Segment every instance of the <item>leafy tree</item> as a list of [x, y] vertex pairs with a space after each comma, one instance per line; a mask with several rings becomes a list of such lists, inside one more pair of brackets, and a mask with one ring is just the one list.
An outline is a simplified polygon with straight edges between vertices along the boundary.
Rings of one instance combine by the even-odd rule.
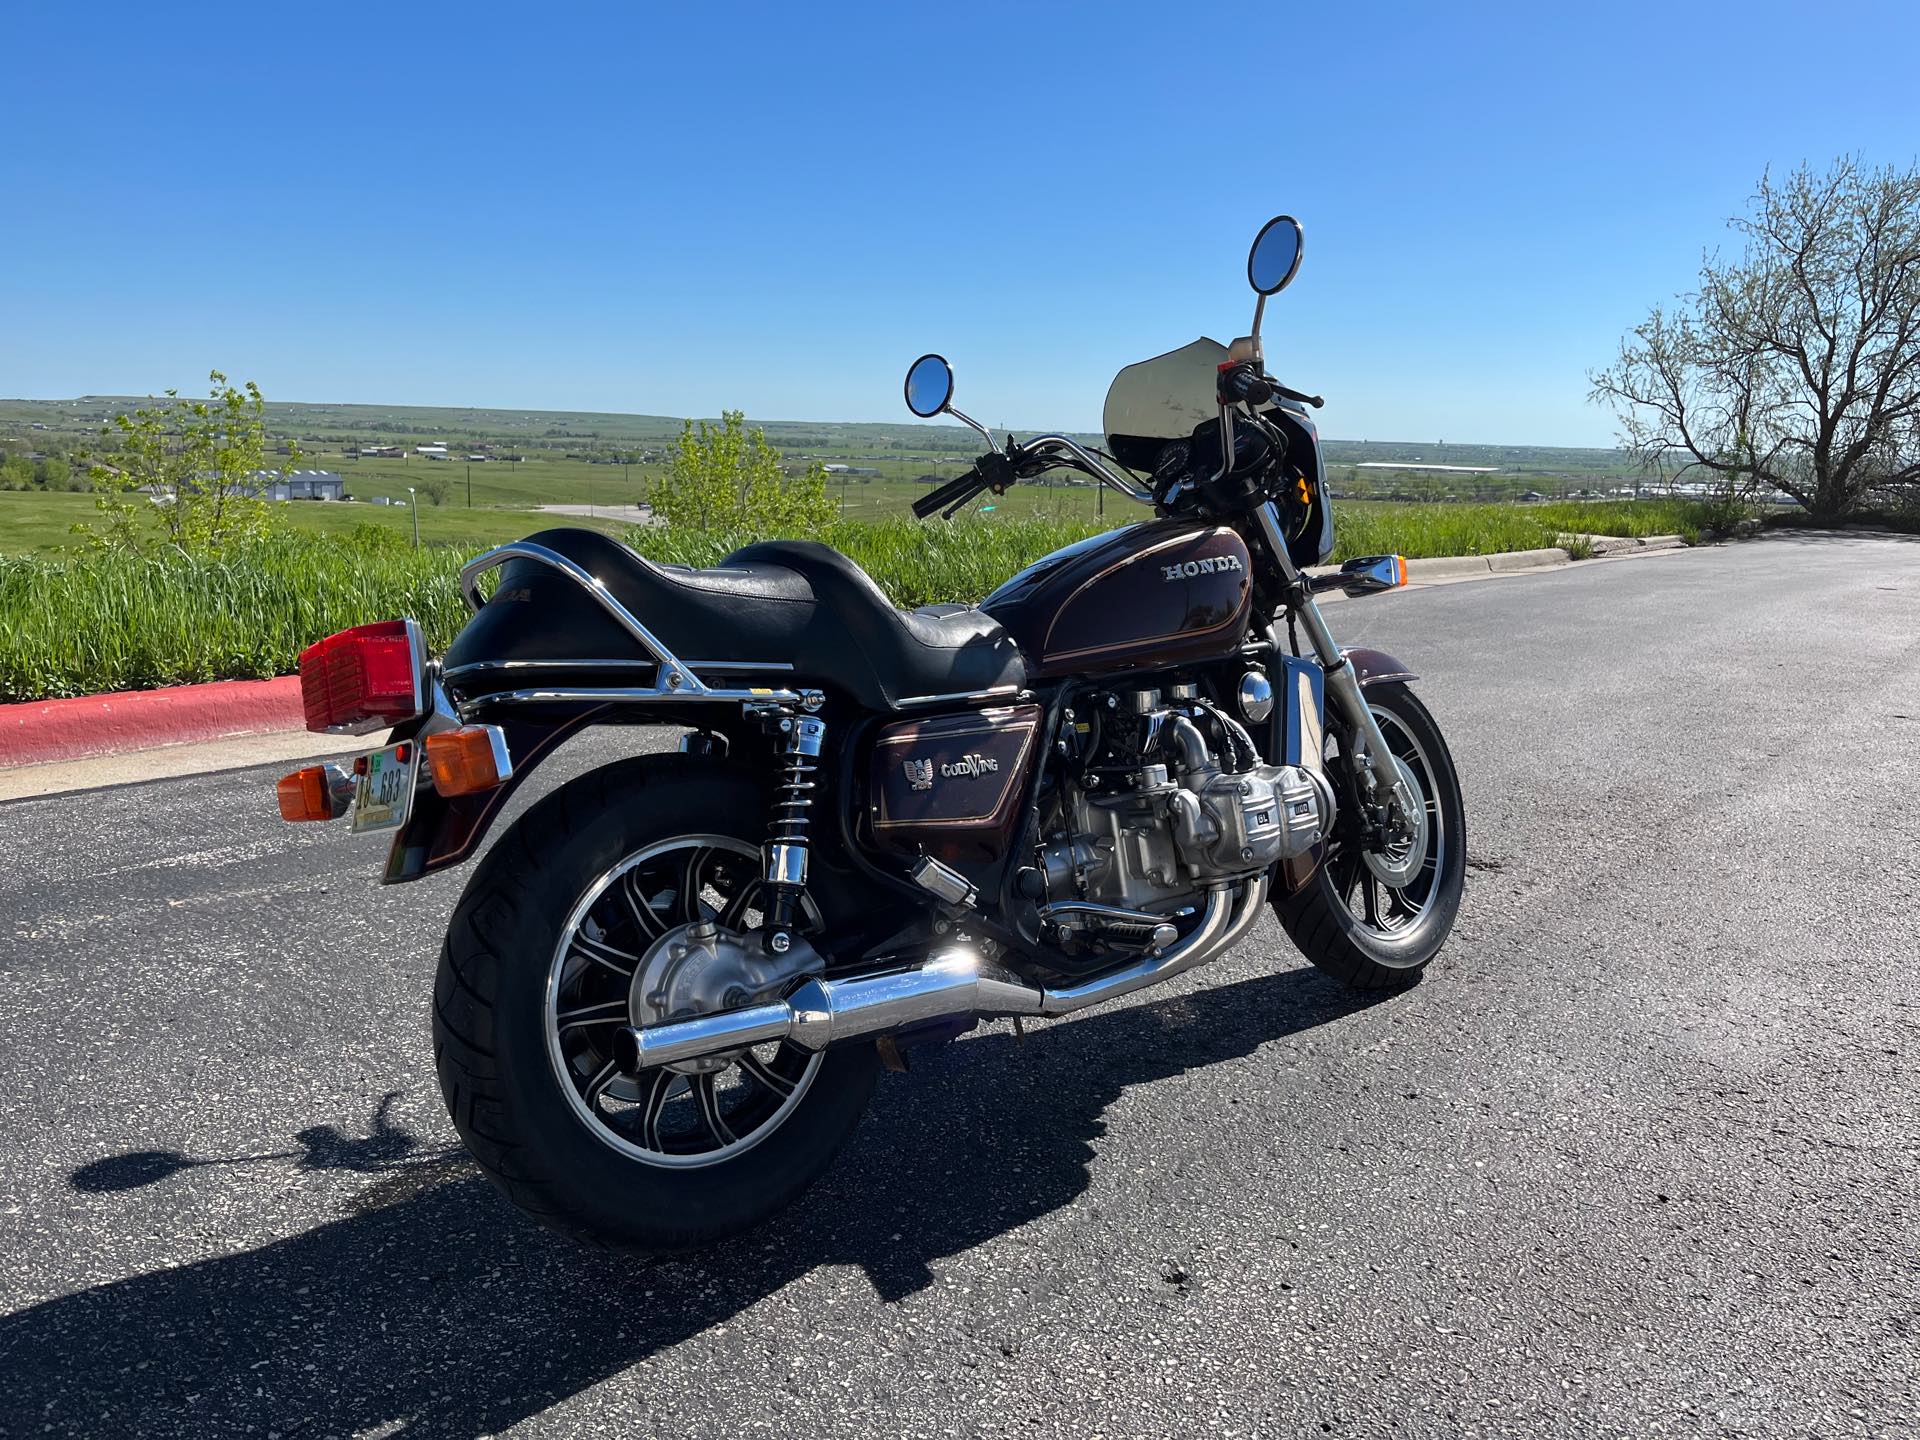
[[437, 507], [443, 505], [451, 493], [451, 482], [444, 474], [430, 474], [420, 478], [415, 486], [421, 494], [425, 495], [431, 504]]
[[39, 484], [49, 490], [68, 490], [72, 476], [70, 463], [61, 455], [50, 455], [40, 461], [36, 470], [36, 478]]
[[1593, 399], [1615, 407], [1626, 447], [1650, 468], [1681, 456], [1681, 471], [1704, 470], [1724, 493], [1772, 486], [1800, 501], [1814, 519], [1829, 523], [1872, 500], [1896, 505], [1920, 486], [1920, 168], [1868, 170], [1845, 158], [1821, 175], [1803, 166], [1780, 182], [1765, 174], [1746, 214], [1728, 222], [1745, 242], [1739, 257], [1707, 255], [1697, 288], [1672, 308], [1659, 307], [1624, 340], [1614, 366], [1590, 376]]
[[[153, 539], [191, 551], [219, 549], [234, 542], [262, 536], [271, 528], [275, 513], [259, 494], [268, 479], [263, 395], [253, 381], [235, 389], [219, 371], [211, 371], [208, 400], [187, 400], [169, 388], [165, 403], [150, 404], [116, 416], [101, 432], [113, 444], [89, 467], [101, 526], [75, 525], [74, 532], [85, 534], [97, 545], [140, 549]], [[290, 465], [301, 458], [297, 446], [290, 448]]]
[[785, 475], [779, 451], [766, 440], [763, 429], [746, 430], [743, 411], [726, 411], [719, 426], [689, 420], [669, 451], [667, 471], [652, 482], [649, 497], [653, 510], [672, 526], [695, 530], [740, 529], [771, 536], [794, 536], [815, 533], [836, 518], [836, 507], [827, 493], [825, 468], [817, 463], [797, 478]]
[[0, 457], [0, 490], [16, 491], [30, 489], [35, 485], [35, 466], [22, 455], [8, 454]]

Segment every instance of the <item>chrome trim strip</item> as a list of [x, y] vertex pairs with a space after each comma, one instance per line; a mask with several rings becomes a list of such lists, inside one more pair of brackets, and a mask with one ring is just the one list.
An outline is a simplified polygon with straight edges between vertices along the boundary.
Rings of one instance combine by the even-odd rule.
[[[562, 670], [603, 669], [608, 670], [657, 669], [657, 662], [649, 659], [633, 660], [560, 658], [536, 660], [489, 660], [475, 661], [442, 671], [444, 679], [452, 679], [465, 674], [492, 671], [555, 669]], [[795, 667], [789, 662], [691, 660], [682, 662], [693, 671], [724, 674], [791, 673]]]
[[702, 687], [694, 690], [653, 687], [613, 687], [537, 688], [491, 693], [461, 702], [462, 715], [491, 704], [586, 703], [631, 704], [661, 701], [684, 702], [763, 704], [806, 704], [817, 692], [770, 688], [748, 689]]
[[984, 690], [902, 698], [893, 702], [895, 710], [946, 703], [957, 703], [972, 704], [1018, 696], [1024, 692], [1019, 685], [1005, 685]]

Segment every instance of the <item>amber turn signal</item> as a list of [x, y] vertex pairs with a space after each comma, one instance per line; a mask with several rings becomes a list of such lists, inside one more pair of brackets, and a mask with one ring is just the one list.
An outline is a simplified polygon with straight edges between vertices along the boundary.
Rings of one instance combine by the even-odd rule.
[[325, 766], [311, 766], [296, 771], [280, 779], [276, 786], [277, 800], [282, 818], [289, 822], [327, 820], [334, 818], [329, 779]]
[[511, 777], [512, 769], [503, 734], [497, 726], [471, 725], [427, 735], [422, 743], [435, 790], [442, 796], [451, 797], [492, 789]]

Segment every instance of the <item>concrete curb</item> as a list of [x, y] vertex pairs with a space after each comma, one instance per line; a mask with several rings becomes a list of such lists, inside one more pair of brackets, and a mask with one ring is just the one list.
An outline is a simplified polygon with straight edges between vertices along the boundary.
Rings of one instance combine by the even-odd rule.
[[186, 743], [304, 729], [304, 721], [298, 677], [287, 676], [265, 681], [233, 681], [0, 705], [0, 768], [53, 762]]
[[1561, 548], [1543, 548], [1532, 550], [1494, 554], [1487, 557], [1490, 573], [1502, 573], [1570, 563], [1572, 557], [1569, 551]]
[[1582, 540], [1592, 551], [1596, 558], [1622, 554], [1640, 553], [1644, 551], [1683, 548], [1688, 544], [1682, 537], [1676, 534], [1641, 537], [1629, 537], [1574, 534], [1561, 538]]

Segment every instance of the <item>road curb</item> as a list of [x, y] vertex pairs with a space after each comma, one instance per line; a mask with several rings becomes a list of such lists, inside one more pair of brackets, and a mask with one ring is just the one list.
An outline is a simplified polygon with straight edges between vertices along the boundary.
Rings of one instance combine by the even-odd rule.
[[1550, 547], [1532, 550], [1494, 554], [1487, 557], [1490, 573], [1502, 573], [1565, 564], [1570, 562], [1573, 556], [1564, 548]]
[[240, 736], [303, 730], [304, 718], [297, 675], [262, 681], [232, 681], [0, 705], [0, 768], [38, 764]]
[[1452, 578], [1465, 575], [1489, 573], [1488, 557], [1476, 556], [1442, 557], [1407, 560], [1407, 571], [1409, 580]]

